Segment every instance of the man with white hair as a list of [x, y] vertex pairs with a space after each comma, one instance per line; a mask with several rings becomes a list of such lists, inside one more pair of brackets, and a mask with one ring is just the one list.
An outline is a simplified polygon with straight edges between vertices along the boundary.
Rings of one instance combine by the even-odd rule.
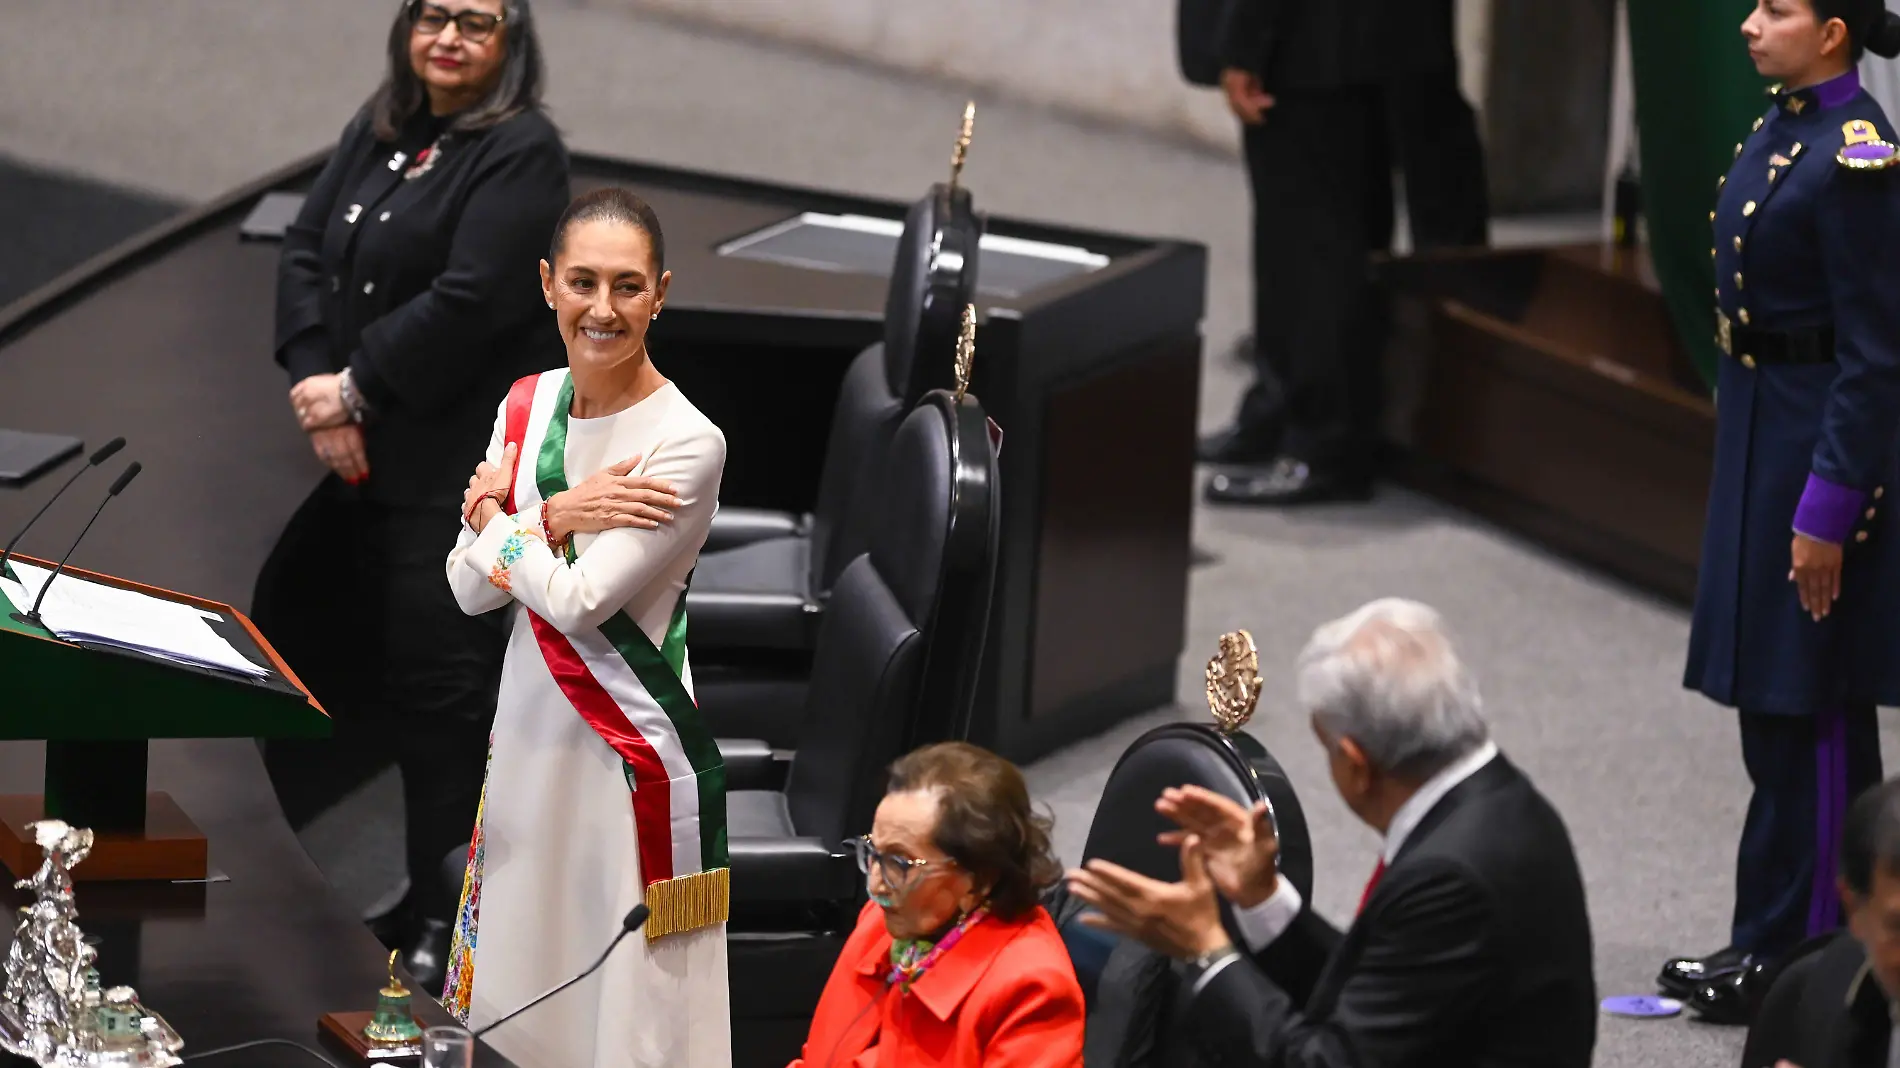
[[[1317, 629], [1298, 661], [1298, 697], [1328, 755], [1332, 779], [1350, 810], [1384, 836], [1384, 846], [1353, 921], [1343, 933], [1314, 913], [1277, 869], [1277, 840], [1264, 804], [1251, 811], [1197, 785], [1165, 790], [1156, 808], [1181, 826], [1162, 839], [1181, 848], [1182, 882], [1164, 884], [1098, 859], [1069, 875], [1071, 889], [1098, 912], [1083, 921], [1131, 936], [1188, 964], [1190, 994], [1179, 1024], [1212, 1063], [1255, 1066], [1430, 1066], [1450, 1064], [1588, 1066], [1597, 1032], [1591, 936], [1580, 872], [1560, 816], [1489, 739], [1476, 684], [1459, 660], [1436, 612], [1414, 602], [1386, 598]], [[1229, 900], [1245, 953], [1234, 947], [1220, 917], [1219, 897]]]

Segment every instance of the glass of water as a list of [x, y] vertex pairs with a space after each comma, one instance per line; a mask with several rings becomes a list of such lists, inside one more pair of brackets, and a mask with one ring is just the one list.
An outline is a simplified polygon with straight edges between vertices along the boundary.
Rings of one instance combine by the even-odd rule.
[[456, 1026], [439, 1026], [426, 1029], [422, 1037], [422, 1068], [472, 1068], [474, 1044], [474, 1038], [468, 1031]]

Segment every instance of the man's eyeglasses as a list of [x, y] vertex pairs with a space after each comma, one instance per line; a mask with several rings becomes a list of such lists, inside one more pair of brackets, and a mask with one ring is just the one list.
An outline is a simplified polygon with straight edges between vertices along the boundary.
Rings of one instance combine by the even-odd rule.
[[916, 877], [927, 877], [933, 873], [947, 870], [956, 865], [954, 860], [929, 861], [896, 856], [877, 850], [868, 834], [847, 840], [843, 843], [853, 850], [860, 872], [868, 876], [875, 863], [886, 885], [896, 889], [903, 889]]
[[451, 21], [455, 23], [461, 37], [475, 44], [484, 43], [494, 34], [504, 20], [504, 16], [473, 10], [466, 10], [454, 13], [439, 5], [416, 0], [410, 7], [410, 15], [416, 32], [425, 36], [439, 35]]

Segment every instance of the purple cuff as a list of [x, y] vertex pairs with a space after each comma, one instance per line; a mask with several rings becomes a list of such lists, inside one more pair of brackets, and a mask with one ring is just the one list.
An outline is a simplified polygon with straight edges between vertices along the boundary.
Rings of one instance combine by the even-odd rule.
[[1793, 521], [1793, 530], [1815, 540], [1839, 545], [1848, 541], [1866, 496], [1863, 491], [1834, 483], [1810, 473]]

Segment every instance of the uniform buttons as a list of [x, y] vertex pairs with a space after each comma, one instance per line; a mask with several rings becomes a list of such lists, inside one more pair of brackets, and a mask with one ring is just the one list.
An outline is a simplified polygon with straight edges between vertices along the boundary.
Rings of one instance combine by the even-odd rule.
[[1856, 542], [1863, 542], [1867, 541], [1869, 537], [1869, 533], [1865, 530], [1856, 533], [1855, 538]]
[[1751, 200], [1745, 203], [1742, 212], [1744, 216], [1752, 216], [1756, 209], [1757, 205], [1755, 201]]
[[1742, 325], [1747, 326], [1750, 322], [1750, 314], [1746, 308], [1742, 308], [1738, 310], [1738, 319]]
[[1716, 219], [1716, 211], [1709, 211], [1709, 221], [1713, 223]]
[[1735, 283], [1738, 289], [1744, 288], [1744, 282], [1742, 273], [1738, 271], [1735, 273], [1734, 278]]
[[1772, 167], [1768, 171], [1767, 180], [1771, 183], [1777, 178], [1777, 170]]
[[1754, 121], [1751, 127], [1751, 131], [1759, 131], [1759, 130], [1763, 124], [1763, 118], [1757, 117]]
[[1873, 520], [1876, 516], [1876, 509], [1871, 507], [1865, 510], [1864, 517], [1868, 520]]
[[1801, 143], [1795, 142], [1788, 152], [1789, 159], [1791, 159], [1800, 153], [1803, 147]]
[[1726, 178], [1725, 174], [1718, 177], [1717, 189], [1720, 190], [1725, 186]]
[[1734, 154], [1738, 159], [1741, 153], [1742, 153], [1743, 147], [1742, 143], [1738, 142], [1734, 148]]
[[366, 296], [372, 294], [374, 290], [374, 282], [366, 282], [363, 287], [363, 292]]
[[1711, 257], [1713, 261], [1717, 257], [1717, 249], [1712, 247], [1710, 251]]
[[391, 211], [383, 211], [379, 217], [379, 221], [386, 222], [391, 218]]
[[1751, 370], [1756, 367], [1756, 360], [1749, 354], [1745, 354], [1741, 357], [1740, 361], [1744, 367]]
[[1738, 252], [1742, 251], [1743, 245], [1743, 240], [1739, 235], [1732, 238], [1734, 251]]
[[1873, 496], [1876, 500], [1881, 499], [1884, 495], [1884, 486], [1877, 486], [1873, 491]]

